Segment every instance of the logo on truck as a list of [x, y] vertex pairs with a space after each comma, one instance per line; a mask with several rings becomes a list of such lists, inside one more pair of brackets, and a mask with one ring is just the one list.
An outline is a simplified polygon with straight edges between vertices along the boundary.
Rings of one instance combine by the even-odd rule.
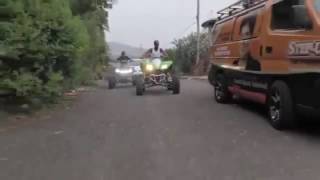
[[224, 46], [216, 48], [216, 49], [214, 53], [215, 56], [218, 57], [223, 56], [227, 56], [231, 55], [231, 53], [228, 47], [229, 46]]
[[304, 41], [302, 42], [296, 41], [294, 42], [290, 42], [289, 45], [289, 49], [288, 53], [289, 57], [313, 57], [320, 56], [320, 41]]

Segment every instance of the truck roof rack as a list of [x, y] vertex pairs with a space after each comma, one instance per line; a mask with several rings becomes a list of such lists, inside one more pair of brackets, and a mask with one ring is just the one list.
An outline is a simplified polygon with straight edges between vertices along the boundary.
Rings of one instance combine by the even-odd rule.
[[252, 7], [256, 6], [263, 3], [267, 1], [268, 0], [241, 0], [237, 2], [217, 12], [218, 14], [218, 20], [220, 20], [224, 18], [226, 18], [240, 12]]

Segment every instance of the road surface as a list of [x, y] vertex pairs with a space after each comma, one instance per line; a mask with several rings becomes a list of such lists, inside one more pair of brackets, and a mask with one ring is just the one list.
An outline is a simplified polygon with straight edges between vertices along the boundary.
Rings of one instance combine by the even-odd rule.
[[44, 117], [13, 129], [0, 132], [0, 180], [7, 180], [216, 180], [298, 180], [305, 179], [312, 180], [320, 179], [320, 135], [318, 130], [308, 131], [302, 129], [286, 132], [278, 132], [271, 128], [267, 122], [262, 110], [254, 105], [221, 105], [214, 102], [212, 95], [212, 89], [206, 81], [182, 80], [182, 95], [172, 95], [168, 92], [164, 92], [158, 89], [150, 90], [144, 97], [136, 97], [133, 87], [121, 87], [115, 90], [107, 90], [101, 87], [95, 91], [82, 95], [75, 103], [73, 107], [67, 110], [60, 110], [50, 117]]

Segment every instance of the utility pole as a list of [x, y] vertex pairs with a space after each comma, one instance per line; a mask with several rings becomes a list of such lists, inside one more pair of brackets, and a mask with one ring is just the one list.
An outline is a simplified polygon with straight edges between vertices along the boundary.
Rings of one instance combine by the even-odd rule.
[[197, 17], [196, 15], [197, 23], [197, 51], [196, 64], [197, 66], [200, 60], [200, 0], [197, 0]]

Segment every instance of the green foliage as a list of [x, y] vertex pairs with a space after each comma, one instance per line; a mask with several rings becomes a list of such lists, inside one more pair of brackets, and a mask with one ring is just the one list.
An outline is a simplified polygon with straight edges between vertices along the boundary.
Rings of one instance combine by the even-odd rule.
[[62, 74], [60, 73], [52, 73], [47, 77], [49, 78], [47, 83], [42, 87], [42, 91], [40, 95], [39, 93], [40, 96], [48, 100], [49, 98], [49, 101], [52, 97], [56, 97], [60, 96], [63, 89], [61, 85], [63, 82], [64, 78]]
[[175, 62], [176, 60], [176, 49], [174, 48], [170, 48], [172, 49], [167, 49], [165, 50], [167, 55], [165, 58], [165, 60], [171, 60]]
[[[176, 59], [176, 64], [180, 71], [184, 73], [189, 73], [192, 71], [192, 67], [195, 65], [196, 61], [197, 41], [197, 37], [196, 33], [192, 33], [187, 36], [180, 39], [178, 39], [174, 40], [173, 44], [176, 46], [168, 52], [170, 52], [169, 54], [170, 56], [174, 56], [175, 61]], [[200, 37], [200, 57], [202, 58], [206, 56], [208, 51], [209, 43], [208, 35], [206, 33], [202, 33]]]
[[71, 88], [80, 84], [90, 81], [100, 73], [100, 69], [105, 63], [107, 58], [106, 45], [104, 34], [104, 29], [108, 21], [102, 19], [108, 13], [98, 4], [90, 4], [90, 6], [86, 6], [87, 0], [70, 0], [71, 4], [68, 0], [0, 0], [0, 20], [0, 88], [5, 89], [11, 89], [17, 96], [26, 97], [32, 97], [34, 96], [47, 98], [59, 96], [67, 88]]
[[16, 95], [21, 97], [28, 96], [34, 93], [37, 94], [41, 92], [41, 80], [39, 79], [34, 75], [28, 72], [19, 72], [15, 71], [11, 74], [10, 75], [12, 76], [5, 78], [7, 79], [2, 79], [1, 84], [0, 82], [0, 87], [5, 87], [3, 88], [14, 90], [16, 91]]

